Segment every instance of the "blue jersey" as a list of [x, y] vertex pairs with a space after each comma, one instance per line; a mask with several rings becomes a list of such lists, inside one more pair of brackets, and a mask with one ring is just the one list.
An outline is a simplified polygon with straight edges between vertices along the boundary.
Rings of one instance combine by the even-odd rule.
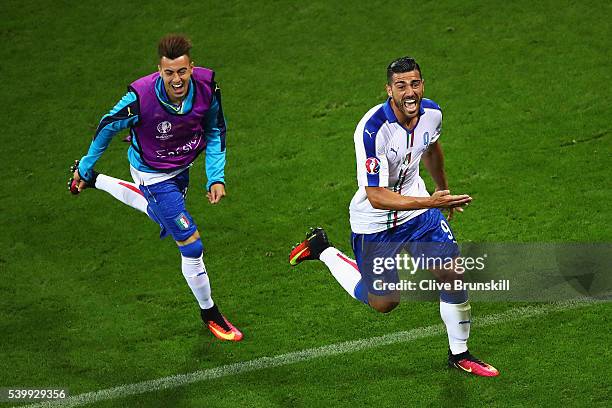
[[[138, 101], [135, 92], [129, 91], [111, 110], [108, 114], [104, 115], [99, 124], [87, 154], [80, 160], [79, 172], [85, 180], [91, 178], [92, 170], [96, 163], [108, 146], [115, 135], [121, 131], [136, 126], [140, 118]], [[221, 103], [220, 89], [216, 86], [210, 107], [204, 118], [203, 128], [206, 141], [206, 161], [207, 191], [213, 183], [224, 183], [224, 169], [226, 160], [225, 141], [226, 128]], [[192, 78], [188, 93], [181, 106], [177, 107], [170, 102], [165, 90], [162, 79], [158, 78], [155, 85], [156, 96], [166, 110], [173, 114], [179, 115], [189, 112], [192, 106], [194, 87]], [[162, 172], [147, 166], [140, 156], [136, 138], [132, 137], [132, 141], [128, 151], [128, 158], [130, 165], [141, 172], [153, 173]]]

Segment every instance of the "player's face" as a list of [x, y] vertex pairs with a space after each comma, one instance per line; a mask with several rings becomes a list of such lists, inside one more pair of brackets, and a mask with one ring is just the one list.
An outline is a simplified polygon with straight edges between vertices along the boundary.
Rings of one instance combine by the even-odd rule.
[[192, 74], [193, 64], [187, 54], [174, 59], [170, 59], [166, 57], [162, 57], [158, 66], [164, 85], [166, 92], [171, 102], [179, 104], [187, 94], [191, 75]]
[[387, 92], [397, 113], [398, 112], [405, 117], [400, 119], [408, 120], [417, 116], [420, 108], [421, 101], [423, 97], [424, 89], [424, 83], [418, 70], [401, 73], [397, 73], [393, 74], [391, 84], [386, 85]]

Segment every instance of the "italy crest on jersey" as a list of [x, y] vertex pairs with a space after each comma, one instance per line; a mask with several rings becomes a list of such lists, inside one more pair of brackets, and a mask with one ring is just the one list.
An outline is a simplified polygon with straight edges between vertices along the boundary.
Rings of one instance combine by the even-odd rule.
[[380, 169], [380, 162], [378, 158], [374, 157], [370, 157], [366, 159], [366, 163], [365, 164], [367, 173], [372, 175], [377, 174], [379, 173]]

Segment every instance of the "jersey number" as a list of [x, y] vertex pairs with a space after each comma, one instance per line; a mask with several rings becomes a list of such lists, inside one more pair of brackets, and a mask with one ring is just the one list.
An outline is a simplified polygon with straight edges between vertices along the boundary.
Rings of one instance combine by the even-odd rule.
[[449, 239], [452, 240], [454, 239], [452, 232], [449, 226], [446, 222], [445, 220], [441, 220], [441, 227], [444, 232], [446, 232]]

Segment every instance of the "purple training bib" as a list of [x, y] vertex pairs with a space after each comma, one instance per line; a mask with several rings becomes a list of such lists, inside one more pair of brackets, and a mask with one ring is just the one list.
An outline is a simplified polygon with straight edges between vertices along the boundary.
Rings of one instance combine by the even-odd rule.
[[155, 90], [155, 83], [160, 74], [157, 72], [134, 81], [129, 88], [136, 93], [139, 102], [140, 116], [138, 124], [132, 129], [139, 147], [139, 152], [145, 164], [153, 169], [162, 170], [171, 170], [186, 166], [193, 162], [206, 146], [202, 122], [205, 114], [209, 108], [214, 90], [212, 87], [214, 72], [206, 68], [194, 67], [192, 74], [193, 98], [191, 112], [184, 114], [173, 114], [166, 110], [158, 99]]

